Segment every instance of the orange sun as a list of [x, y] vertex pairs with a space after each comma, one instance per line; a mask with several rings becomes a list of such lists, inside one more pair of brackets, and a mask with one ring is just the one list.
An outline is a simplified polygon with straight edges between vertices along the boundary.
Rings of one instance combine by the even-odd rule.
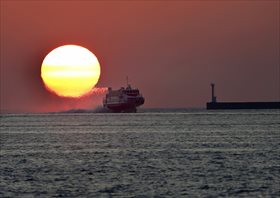
[[66, 97], [80, 97], [89, 93], [90, 93], [99, 80], [100, 74], [100, 65], [95, 55], [87, 49], [83, 47], [75, 45], [64, 45], [53, 50], [47, 55], [43, 61], [41, 68], [41, 76], [47, 89], [53, 92], [59, 96]]

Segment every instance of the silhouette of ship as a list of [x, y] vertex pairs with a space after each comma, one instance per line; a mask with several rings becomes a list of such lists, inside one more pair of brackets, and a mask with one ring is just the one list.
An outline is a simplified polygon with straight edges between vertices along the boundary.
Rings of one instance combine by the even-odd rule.
[[206, 109], [210, 110], [223, 109], [280, 109], [280, 102], [217, 102], [217, 98], [215, 95], [215, 84], [213, 83], [211, 84], [212, 92], [212, 98], [211, 102], [206, 103]]
[[114, 112], [137, 112], [137, 107], [143, 104], [144, 104], [145, 99], [144, 98], [140, 93], [139, 89], [135, 88], [132, 88], [127, 81], [127, 86], [126, 88], [122, 87], [120, 89], [116, 90], [112, 90], [111, 86], [110, 88], [109, 86], [108, 91], [103, 101], [103, 106], [113, 111]]

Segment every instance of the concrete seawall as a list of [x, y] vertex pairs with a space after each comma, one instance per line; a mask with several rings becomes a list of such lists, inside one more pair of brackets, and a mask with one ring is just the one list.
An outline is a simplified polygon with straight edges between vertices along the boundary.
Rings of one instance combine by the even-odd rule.
[[280, 102], [209, 102], [206, 104], [206, 108], [210, 110], [211, 109], [280, 109]]

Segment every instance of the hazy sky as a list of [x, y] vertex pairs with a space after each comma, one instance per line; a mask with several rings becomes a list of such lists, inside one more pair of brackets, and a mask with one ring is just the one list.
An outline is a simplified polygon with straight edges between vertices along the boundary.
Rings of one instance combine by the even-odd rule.
[[139, 88], [146, 99], [144, 107], [205, 107], [205, 103], [210, 100], [210, 82], [216, 83], [218, 101], [276, 101], [280, 99], [280, 50], [279, 27], [280, 21], [279, 10], [280, 4], [278, 0], [258, 1], [239, 1], [235, 0], [215, 1], [121, 1], [43, 1], [1, 0], [1, 92], [0, 101], [2, 111], [15, 112], [28, 112], [57, 111], [74, 108], [94, 108], [102, 103], [102, 95], [93, 95], [77, 100], [60, 98], [50, 93], [44, 88], [40, 75], [40, 67], [45, 56], [53, 49], [61, 45], [74, 44], [84, 46], [93, 52], [99, 60], [101, 65], [101, 77], [97, 86], [118, 88], [125, 85], [127, 74], [132, 85]]

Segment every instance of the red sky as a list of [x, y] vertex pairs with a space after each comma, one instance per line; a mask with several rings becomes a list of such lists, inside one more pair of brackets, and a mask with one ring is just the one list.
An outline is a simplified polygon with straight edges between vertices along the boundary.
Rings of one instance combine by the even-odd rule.
[[1, 66], [0, 103], [2, 112], [34, 112], [57, 111], [75, 108], [94, 108], [102, 103], [102, 96], [94, 95], [78, 100], [60, 98], [49, 93], [44, 87], [40, 77], [40, 69], [43, 59], [52, 49], [65, 44], [76, 44], [88, 48], [98, 57], [101, 65], [101, 77], [97, 86], [118, 88], [125, 85], [125, 79], [128, 74], [132, 86], [138, 87], [146, 98], [145, 107], [205, 107], [205, 103], [210, 100], [210, 82], [216, 82], [218, 101], [275, 101], [280, 100], [280, 70], [279, 45], [280, 4], [278, 0], [260, 1], [238, 1], [234, 0], [222, 1], [115, 1], [43, 1], [1, 0]]

